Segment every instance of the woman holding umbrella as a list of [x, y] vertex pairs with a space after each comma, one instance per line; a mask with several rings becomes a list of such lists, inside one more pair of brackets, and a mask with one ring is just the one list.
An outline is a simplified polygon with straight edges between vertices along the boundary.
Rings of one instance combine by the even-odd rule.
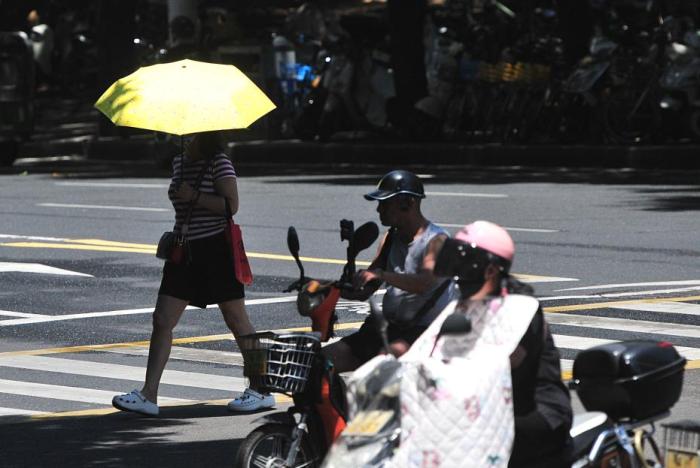
[[[239, 70], [231, 65], [182, 60], [175, 62], [144, 67], [112, 84], [95, 103], [95, 107], [117, 125], [158, 131], [178, 135], [195, 135], [181, 155], [173, 160], [173, 176], [168, 194], [176, 212], [175, 232], [184, 234], [189, 246], [188, 261], [183, 263], [166, 261], [153, 318], [153, 324], [145, 382], [142, 389], [113, 397], [113, 405], [119, 409], [157, 416], [159, 410], [157, 403], [159, 384], [172, 347], [172, 332], [187, 305], [202, 307], [215, 303], [219, 305], [227, 325], [236, 337], [255, 332], [245, 311], [243, 285], [237, 280], [225, 234], [227, 219], [238, 211], [238, 196], [235, 169], [223, 151], [224, 145], [220, 130], [245, 128], [276, 107], [259, 88]], [[228, 404], [233, 411], [249, 411], [274, 406], [274, 397], [246, 389], [242, 395]], [[180, 229], [187, 224], [186, 233]]]
[[[113, 397], [113, 404], [117, 409], [149, 415], [157, 415], [159, 411], [157, 403], [159, 383], [171, 350], [174, 329], [188, 304], [203, 308], [210, 304], [218, 304], [226, 324], [236, 338], [255, 332], [246, 313], [244, 302], [244, 286], [236, 278], [225, 233], [227, 207], [232, 215], [237, 212], [239, 204], [235, 171], [231, 161], [224, 152], [224, 143], [220, 132], [203, 132], [195, 135], [182, 155], [173, 159], [173, 175], [168, 194], [176, 213], [175, 232], [183, 232], [182, 225], [187, 224], [186, 238], [188, 242], [189, 261], [177, 264], [166, 260], [154, 314], [145, 382], [142, 389]], [[251, 411], [274, 406], [274, 397], [269, 394], [264, 395], [248, 388], [242, 395], [228, 404], [232, 411]], [[190, 205], [192, 209], [189, 223], [185, 222]]]

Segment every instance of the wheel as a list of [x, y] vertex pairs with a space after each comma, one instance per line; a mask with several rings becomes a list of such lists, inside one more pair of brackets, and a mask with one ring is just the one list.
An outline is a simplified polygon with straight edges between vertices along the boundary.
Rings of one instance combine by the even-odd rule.
[[[252, 431], [241, 444], [235, 459], [234, 468], [281, 468], [286, 467], [285, 462], [291, 443], [291, 434], [293, 427], [280, 424], [266, 424]], [[306, 434], [304, 434], [293, 467], [298, 468], [306, 467], [311, 468], [319, 467], [321, 460], [317, 459], [311, 449]]]

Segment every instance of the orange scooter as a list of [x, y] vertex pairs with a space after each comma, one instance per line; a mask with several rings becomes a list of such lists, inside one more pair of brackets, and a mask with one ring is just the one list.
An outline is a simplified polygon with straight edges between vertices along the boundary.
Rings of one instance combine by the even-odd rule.
[[340, 224], [341, 241], [348, 241], [347, 260], [340, 278], [335, 281], [320, 281], [306, 277], [299, 255], [299, 240], [294, 226], [289, 228], [287, 239], [288, 247], [300, 270], [300, 278], [287, 287], [284, 292], [298, 291], [297, 308], [299, 313], [310, 318], [312, 323], [312, 333], [297, 332], [280, 334], [265, 332], [240, 337], [239, 344], [245, 361], [244, 374], [250, 378], [252, 386], [264, 392], [278, 392], [290, 396], [294, 403], [286, 412], [275, 413], [257, 420], [262, 424], [248, 435], [239, 448], [234, 465], [241, 468], [258, 467], [300, 468], [320, 466], [331, 444], [343, 430], [346, 420], [346, 405], [344, 384], [333, 368], [333, 364], [320, 354], [321, 344], [333, 336], [333, 326], [337, 319], [335, 308], [342, 290], [353, 290], [352, 280], [356, 270], [355, 260], [358, 253], [367, 248], [378, 238], [379, 230], [375, 223], [367, 222], [355, 230], [352, 221], [342, 220]]

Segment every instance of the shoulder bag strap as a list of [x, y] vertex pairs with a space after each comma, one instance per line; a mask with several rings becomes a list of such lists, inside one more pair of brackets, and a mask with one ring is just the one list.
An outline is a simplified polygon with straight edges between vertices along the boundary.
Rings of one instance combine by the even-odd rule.
[[[196, 198], [189, 202], [189, 204], [185, 219], [181, 229], [180, 235], [185, 236], [188, 231], [188, 226], [190, 221]], [[207, 170], [211, 165], [211, 160], [209, 163], [204, 165], [200, 171], [197, 177], [193, 190], [196, 191], [198, 190], [200, 185]], [[181, 174], [180, 181], [182, 182], [184, 175], [184, 158], [185, 157], [181, 156]]]
[[414, 323], [418, 322], [426, 314], [431, 310], [447, 288], [450, 284], [452, 280], [451, 279], [447, 279], [439, 286], [416, 313], [412, 321]]

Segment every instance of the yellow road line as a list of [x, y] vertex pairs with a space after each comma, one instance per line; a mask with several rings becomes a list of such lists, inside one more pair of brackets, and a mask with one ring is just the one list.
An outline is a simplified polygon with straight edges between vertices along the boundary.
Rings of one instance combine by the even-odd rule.
[[[126, 348], [140, 346], [148, 346], [150, 341], [137, 341], [133, 342], [111, 343], [106, 344], [84, 345], [27, 350], [4, 352], [0, 352], [0, 357], [27, 355], [42, 355], [68, 353], [75, 353], [97, 351], [108, 349]], [[234, 339], [231, 334], [218, 334], [202, 336], [186, 337], [173, 339], [173, 345], [184, 344], [199, 343]], [[335, 330], [355, 329], [359, 328], [363, 322], [351, 322], [349, 323], [340, 323], [335, 325]], [[276, 333], [295, 332], [307, 332], [311, 331], [310, 327], [300, 327], [272, 330]]]
[[[3, 247], [60, 249], [94, 251], [125, 252], [132, 253], [156, 254], [156, 246], [144, 244], [135, 244], [87, 239], [77, 239], [62, 243], [38, 242], [12, 242], [0, 243]], [[257, 252], [247, 252], [248, 258], [256, 258], [272, 260], [295, 261], [291, 255], [285, 255], [261, 253]], [[312, 263], [320, 263], [344, 265], [347, 260], [310, 257], [300, 257], [301, 261]], [[367, 266], [371, 263], [367, 261], [356, 261], [357, 266]]]
[[631, 304], [650, 303], [673, 302], [682, 302], [687, 301], [700, 300], [700, 296], [688, 296], [684, 297], [662, 298], [613, 301], [594, 303], [568, 305], [564, 306], [558, 306], [544, 307], [542, 311], [551, 313], [556, 312], [566, 312], [583, 310], [587, 310], [607, 308], [614, 308], [615, 306]]
[[[66, 239], [66, 242], [10, 242], [0, 243], [0, 246], [20, 248], [35, 248], [81, 250], [92, 251], [104, 251], [151, 254], [155, 254], [157, 246], [148, 244], [131, 243], [93, 239]], [[275, 254], [256, 252], [247, 252], [248, 258], [256, 258], [270, 260], [295, 261], [291, 255]], [[338, 259], [311, 257], [299, 257], [302, 262], [344, 265], [346, 260]], [[553, 277], [527, 274], [516, 274], [514, 276], [524, 281], [540, 281], [548, 279]], [[362, 266], [369, 266], [371, 262], [358, 260], [355, 265]]]
[[156, 251], [155, 247], [147, 250], [139, 248], [96, 245], [85, 245], [74, 243], [53, 243], [31, 242], [12, 242], [10, 243], [0, 243], [0, 246], [10, 247], [27, 248], [63, 249], [74, 250], [99, 251], [120, 252], [143, 253], [147, 253], [152, 254]]
[[[50, 412], [28, 415], [24, 415], [0, 417], [0, 425], [7, 424], [23, 423], [66, 418], [73, 418], [101, 416], [123, 412], [113, 407], [104, 408], [83, 410], [59, 412]], [[163, 404], [160, 405], [160, 409], [195, 405], [218, 406], [226, 406], [231, 399], [219, 399], [217, 400], [196, 400]], [[274, 394], [276, 404], [285, 404], [293, 402], [291, 398], [282, 394]]]
[[155, 251], [156, 247], [157, 246], [150, 244], [126, 243], [122, 242], [112, 241], [97, 239], [70, 239], [69, 242], [82, 244], [103, 246], [125, 247], [129, 248], [151, 250]]

